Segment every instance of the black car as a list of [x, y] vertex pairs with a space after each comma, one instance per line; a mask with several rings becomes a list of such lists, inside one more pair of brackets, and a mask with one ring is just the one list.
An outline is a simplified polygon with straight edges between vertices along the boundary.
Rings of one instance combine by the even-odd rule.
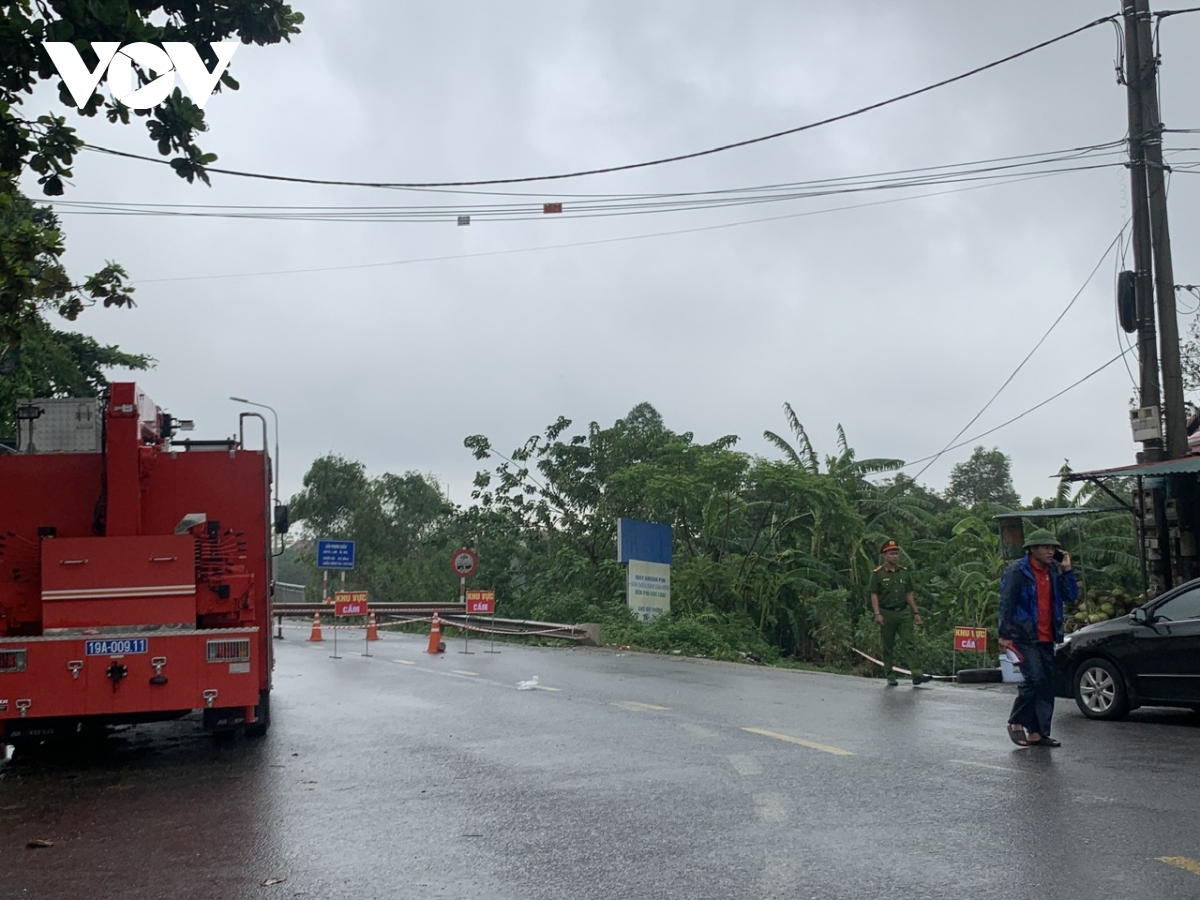
[[1066, 636], [1066, 642], [1056, 650], [1056, 694], [1061, 697], [1073, 697], [1085, 716], [1096, 719], [1116, 719], [1142, 705], [1184, 707], [1200, 710], [1200, 578], [1186, 583], [1133, 610], [1128, 616], [1090, 625]]

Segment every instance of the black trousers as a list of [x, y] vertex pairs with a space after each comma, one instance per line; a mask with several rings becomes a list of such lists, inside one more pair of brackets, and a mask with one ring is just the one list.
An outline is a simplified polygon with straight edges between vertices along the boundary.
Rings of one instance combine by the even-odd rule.
[[1047, 738], [1050, 734], [1055, 702], [1054, 675], [1054, 644], [1050, 642], [1014, 642], [1019, 652], [1024, 655], [1025, 660], [1020, 667], [1024, 680], [1020, 686], [1008, 720], [1009, 724], [1019, 724], [1029, 732], [1035, 732]]

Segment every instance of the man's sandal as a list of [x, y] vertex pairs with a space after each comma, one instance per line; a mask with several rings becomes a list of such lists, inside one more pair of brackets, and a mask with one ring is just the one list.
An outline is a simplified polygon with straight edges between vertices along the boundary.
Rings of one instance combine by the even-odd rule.
[[1043, 736], [1039, 740], [1032, 742], [1034, 745], [1043, 746], [1054, 748], [1061, 747], [1061, 742], [1047, 736]]
[[1013, 743], [1024, 748], [1030, 746], [1024, 726], [1012, 722], [1008, 726], [1008, 734]]

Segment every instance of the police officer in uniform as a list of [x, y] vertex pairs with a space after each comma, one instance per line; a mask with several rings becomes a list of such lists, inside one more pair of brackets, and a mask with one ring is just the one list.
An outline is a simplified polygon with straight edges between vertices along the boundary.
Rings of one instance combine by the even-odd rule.
[[888, 540], [881, 547], [884, 564], [874, 569], [868, 588], [875, 622], [881, 626], [882, 650], [885, 677], [890, 688], [898, 685], [894, 669], [896, 647], [898, 642], [903, 661], [907, 662], [912, 671], [912, 682], [914, 687], [931, 680], [932, 676], [923, 674], [921, 666], [917, 660], [913, 640], [913, 627], [923, 624], [914, 598], [912, 573], [898, 564], [900, 549], [896, 541]]

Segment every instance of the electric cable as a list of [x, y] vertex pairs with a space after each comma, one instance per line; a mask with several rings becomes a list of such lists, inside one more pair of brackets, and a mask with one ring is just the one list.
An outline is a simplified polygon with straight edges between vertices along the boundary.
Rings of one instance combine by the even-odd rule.
[[[311, 221], [417, 223], [444, 224], [464, 216], [473, 221], [497, 221], [508, 222], [544, 220], [547, 215], [543, 207], [502, 204], [472, 207], [450, 206], [382, 207], [309, 207], [143, 204], [125, 202], [68, 200], [49, 203], [64, 215], [93, 216], [143, 216]], [[730, 208], [813, 199], [852, 194], [911, 189], [931, 185], [997, 181], [1011, 178], [1011, 171], [974, 170], [944, 177], [789, 192], [686, 199], [666, 201], [598, 203], [574, 205], [555, 214], [562, 218], [584, 219]], [[1030, 175], [1051, 176], [1125, 166], [1123, 162], [1102, 162], [1094, 164], [1035, 170]]]
[[[847, 112], [788, 129], [703, 150], [639, 162], [548, 175], [436, 182], [370, 182], [292, 177], [205, 166], [205, 172], [241, 177], [297, 183], [385, 188], [417, 188], [472, 187], [560, 180], [648, 168], [712, 155], [793, 135], [852, 118], [941, 88], [1005, 64], [1067, 39], [1102, 24], [1115, 21], [1119, 17], [1111, 14], [1007, 56], [929, 85]], [[172, 161], [112, 149], [86, 143], [83, 148], [96, 152], [169, 166]]]
[[1037, 180], [1047, 176], [1028, 175], [1002, 182], [993, 182], [867, 202], [704, 226], [555, 244], [429, 257], [421, 257], [381, 262], [303, 268], [297, 269], [205, 275], [179, 276], [149, 279], [131, 279], [128, 283], [139, 285], [158, 283], [273, 276], [388, 267], [539, 252], [628, 242], [645, 239], [700, 233], [866, 208], [971, 191], [1008, 184]]
[[1109, 367], [1132, 350], [1132, 347], [1114, 357], [1065, 388], [1034, 406], [988, 430], [944, 449], [935, 454], [905, 463], [892, 469], [882, 470], [880, 474], [900, 470], [926, 461], [935, 459], [947, 452], [964, 447], [1005, 427], [1023, 418], [1059, 398]]
[[418, 193], [496, 197], [536, 198], [540, 200], [639, 200], [702, 196], [712, 194], [776, 190], [824, 185], [833, 185], [894, 178], [906, 175], [921, 175], [947, 170], [994, 166], [994, 170], [1002, 168], [999, 164], [1023, 161], [1025, 165], [1056, 162], [1085, 158], [1089, 155], [1111, 155], [1103, 152], [1125, 147], [1126, 137], [1117, 140], [1056, 150], [1020, 154], [959, 163], [917, 167], [851, 176], [837, 176], [813, 180], [701, 191], [618, 193], [565, 193], [557, 191], [549, 195], [543, 192], [495, 191], [440, 188], [395, 188]]
[[[1114, 286], [1118, 283], [1119, 275], [1124, 266], [1129, 245], [1132, 240], [1132, 232], [1128, 238], [1122, 240], [1118, 254], [1114, 255]], [[1124, 348], [1126, 353], [1134, 348], [1129, 341], [1128, 335], [1122, 328], [1119, 309], [1114, 303], [1114, 321], [1118, 346]], [[1139, 390], [1140, 386], [1129, 365], [1128, 356], [1123, 354], [1122, 358], [1135, 395]]]
[[1200, 12], [1200, 7], [1193, 7], [1176, 10], [1164, 10], [1152, 13], [1153, 16], [1161, 20], [1162, 19], [1170, 16]]
[[[1111, 241], [1083, 284], [1034, 346], [987, 402], [975, 415], [948, 443], [946, 448], [940, 453], [933, 456], [914, 478], [916, 480], [945, 452], [953, 448], [949, 447], [985, 412], [1007, 387], [1062, 320], [1085, 290], [1109, 254], [1123, 241], [1125, 230], [1129, 223], [1128, 219], [1116, 237]], [[1114, 363], [1120, 356], [1112, 359]]]

